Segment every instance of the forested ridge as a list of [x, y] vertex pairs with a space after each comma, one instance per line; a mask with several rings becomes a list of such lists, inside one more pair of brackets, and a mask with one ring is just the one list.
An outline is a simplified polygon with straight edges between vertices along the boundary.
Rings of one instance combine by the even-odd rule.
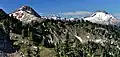
[[[48, 56], [55, 57], [97, 57], [95, 56], [101, 57], [99, 56], [106, 57], [119, 57], [120, 51], [120, 46], [119, 48], [120, 42], [120, 28], [116, 26], [108, 25], [104, 25], [93, 23], [88, 21], [80, 20], [69, 21], [61, 20], [46, 19], [42, 19], [42, 21], [38, 22], [39, 21], [34, 21], [30, 23], [26, 24], [16, 19], [12, 18], [6, 18], [8, 19], [4, 19], [0, 20], [0, 21], [5, 27], [5, 28], [9, 30], [9, 33], [12, 44], [14, 48], [17, 48], [18, 52], [20, 52], [26, 57], [38, 57], [43, 56], [50, 57]], [[80, 39], [74, 36], [76, 35], [82, 38], [82, 42], [78, 40]], [[50, 53], [51, 54], [47, 54], [47, 52]], [[44, 52], [45, 50], [46, 52]]]

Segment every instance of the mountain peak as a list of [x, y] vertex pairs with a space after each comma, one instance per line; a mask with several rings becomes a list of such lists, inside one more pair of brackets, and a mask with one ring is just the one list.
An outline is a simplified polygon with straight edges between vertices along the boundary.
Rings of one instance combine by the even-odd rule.
[[40, 17], [41, 17], [36, 11], [29, 6], [23, 6], [19, 8], [10, 14], [8, 15], [12, 16], [11, 15], [15, 18], [21, 21], [26, 22], [31, 22], [32, 20], [36, 20]]
[[5, 13], [3, 9], [0, 9], [0, 19], [6, 18], [7, 14]]
[[98, 10], [95, 12], [101, 12], [106, 14], [110, 14], [104, 10]]
[[3, 9], [0, 9], [0, 11], [3, 11]]
[[40, 16], [34, 9], [29, 6], [25, 6], [27, 5], [23, 6], [14, 11], [13, 13], [18, 12], [25, 12], [29, 14], [33, 15], [37, 17], [41, 17]]
[[117, 19], [112, 15], [108, 13], [107, 12], [102, 10], [103, 11], [100, 10], [98, 11], [97, 11], [88, 17], [85, 17], [84, 20], [87, 20], [94, 23], [104, 24], [109, 25], [110, 24], [115, 25], [116, 24], [118, 19]]
[[34, 10], [29, 6], [23, 6], [18, 9], [16, 10], [18, 11], [22, 10], [23, 11], [29, 11]]
[[0, 13], [1, 12], [5, 13], [3, 9], [0, 9]]

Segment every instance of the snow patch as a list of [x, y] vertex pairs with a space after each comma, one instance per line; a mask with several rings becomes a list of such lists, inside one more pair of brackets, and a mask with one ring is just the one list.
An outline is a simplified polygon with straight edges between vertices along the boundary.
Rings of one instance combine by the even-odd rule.
[[75, 36], [82, 44], [83, 40], [82, 41], [81, 37], [77, 36], [76, 34]]
[[90, 38], [88, 35], [87, 38]]

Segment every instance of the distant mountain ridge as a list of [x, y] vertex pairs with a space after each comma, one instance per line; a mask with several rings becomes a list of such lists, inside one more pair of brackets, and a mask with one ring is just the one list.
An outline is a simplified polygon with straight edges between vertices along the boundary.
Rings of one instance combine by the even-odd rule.
[[[19, 20], [25, 23], [29, 23], [35, 20], [48, 19], [47, 18], [42, 18], [42, 16], [41, 16], [33, 9], [29, 6], [23, 6], [17, 9], [13, 12], [9, 14], [10, 17], [14, 17], [14, 18]], [[114, 16], [107, 12], [102, 10], [99, 10], [97, 11], [91, 15], [83, 18], [83, 20], [85, 20], [86, 22], [86, 20], [91, 22], [100, 24], [109, 25], [118, 25], [119, 27], [120, 23], [120, 20], [114, 17]], [[64, 19], [60, 17], [53, 17], [55, 18], [51, 17], [48, 17], [49, 20], [50, 19], [56, 19], [54, 20], [58, 19], [62, 20]], [[7, 15], [1, 8], [0, 11], [1, 12], [4, 14], [0, 16], [5, 16]], [[71, 19], [70, 17], [69, 19], [63, 18], [67, 20], [71, 20]], [[73, 18], [72, 18], [73, 21], [75, 19]], [[80, 18], [79, 18], [77, 19], [82, 19]], [[0, 17], [2, 18], [4, 17]]]

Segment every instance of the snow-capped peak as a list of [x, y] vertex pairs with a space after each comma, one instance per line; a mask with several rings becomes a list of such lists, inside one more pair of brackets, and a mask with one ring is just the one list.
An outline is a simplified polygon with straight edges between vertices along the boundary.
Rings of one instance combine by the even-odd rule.
[[40, 17], [41, 16], [34, 11], [36, 10], [34, 10], [29, 6], [23, 6], [19, 8], [15, 11], [12, 13], [16, 12], [20, 12], [18, 11], [22, 12], [22, 11], [36, 16], [36, 17]]
[[104, 11], [99, 11], [101, 10], [97, 11], [88, 17], [85, 17], [84, 20], [87, 20], [94, 23], [105, 24], [107, 25], [112, 24], [113, 25], [117, 23], [117, 19], [115, 17], [108, 13]]
[[102, 12], [106, 14], [110, 14], [109, 13], [103, 10], [99, 10], [95, 12]]
[[15, 18], [21, 21], [26, 22], [32, 22], [30, 21], [40, 19], [41, 16], [34, 11], [31, 7], [27, 6], [23, 6], [19, 8], [13, 12], [8, 15], [11, 16], [11, 15]]
[[32, 8], [28, 6], [23, 6], [20, 8], [16, 10], [20, 11], [18, 10], [27, 11], [31, 11]]

